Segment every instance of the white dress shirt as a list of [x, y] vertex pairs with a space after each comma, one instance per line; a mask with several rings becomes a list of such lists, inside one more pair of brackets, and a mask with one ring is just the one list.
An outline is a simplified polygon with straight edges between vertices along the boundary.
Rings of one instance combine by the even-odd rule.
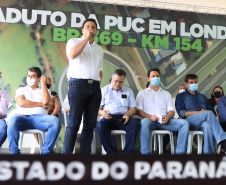
[[[41, 102], [41, 88], [40, 86], [37, 88], [33, 90], [32, 88], [27, 85], [28, 86], [18, 88], [16, 92], [15, 98], [16, 98], [20, 95], [24, 95], [26, 100], [32, 101], [35, 102]], [[16, 114], [26, 115], [39, 114], [47, 115], [47, 110], [45, 108], [41, 107], [26, 108], [20, 107], [17, 103], [16, 106]], [[50, 91], [48, 89], [48, 91], [50, 95]]]
[[103, 110], [109, 110], [111, 114], [126, 114], [130, 108], [135, 107], [136, 107], [136, 103], [133, 92], [132, 90], [128, 88], [123, 86], [121, 90], [119, 91], [117, 91], [113, 89], [111, 84], [110, 84], [106, 86], [102, 88], [101, 87], [102, 96], [101, 105], [103, 105]]
[[101, 70], [102, 72], [103, 70], [103, 51], [102, 47], [95, 43], [95, 41], [90, 45], [88, 41], [84, 49], [81, 54], [73, 59], [72, 60], [69, 56], [70, 50], [77, 44], [83, 40], [85, 38], [73, 38], [69, 40], [67, 44], [66, 49], [67, 56], [69, 60], [69, 66], [67, 74], [68, 79], [72, 78], [85, 79], [92, 79], [97, 81], [101, 80], [99, 75]]
[[164, 90], [161, 88], [160, 87], [158, 91], [156, 91], [153, 90], [149, 87], [145, 89], [140, 91], [137, 96], [136, 101], [138, 111], [139, 109], [150, 115], [154, 115], [167, 116], [168, 112], [170, 111], [174, 111], [174, 108], [172, 99], [171, 95], [168, 91]]

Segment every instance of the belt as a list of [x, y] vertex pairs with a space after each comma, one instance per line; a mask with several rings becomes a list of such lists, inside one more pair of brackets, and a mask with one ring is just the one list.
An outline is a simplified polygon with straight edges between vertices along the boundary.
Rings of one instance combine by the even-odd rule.
[[77, 81], [90, 84], [99, 84], [99, 81], [98, 81], [91, 79], [80, 79], [74, 78], [70, 78], [70, 81]]

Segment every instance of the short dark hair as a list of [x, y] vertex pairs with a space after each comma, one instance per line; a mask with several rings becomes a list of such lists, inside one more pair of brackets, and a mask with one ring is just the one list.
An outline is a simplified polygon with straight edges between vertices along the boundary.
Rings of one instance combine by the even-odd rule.
[[185, 77], [185, 82], [188, 83], [189, 79], [198, 79], [198, 76], [195, 74], [187, 74]]
[[39, 67], [32, 67], [27, 70], [29, 71], [38, 73], [37, 74], [38, 79], [40, 76], [41, 78], [42, 73]]
[[95, 23], [96, 27], [97, 30], [97, 24], [95, 19], [88, 18], [90, 19], [86, 19], [83, 23], [82, 29], [83, 27], [84, 29], [84, 25], [87, 23], [85, 22], [89, 22], [90, 21]]
[[126, 72], [124, 70], [120, 69], [117, 69], [115, 70], [113, 75], [117, 74], [118, 76], [122, 76], [126, 77]]
[[153, 71], [155, 71], [159, 73], [160, 76], [160, 72], [158, 68], [152, 68], [150, 69], [149, 69], [147, 73], [147, 77], [151, 76], [150, 75], [150, 72]]

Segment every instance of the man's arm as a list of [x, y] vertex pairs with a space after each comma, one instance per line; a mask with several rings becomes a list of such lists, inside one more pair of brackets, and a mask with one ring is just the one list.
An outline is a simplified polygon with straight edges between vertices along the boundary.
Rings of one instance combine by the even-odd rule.
[[99, 74], [101, 81], [100, 79], [100, 83], [101, 83], [103, 75], [103, 72], [101, 70]]
[[139, 109], [136, 111], [136, 114], [142, 118], [147, 118], [154, 122], [159, 120], [159, 118], [158, 117], [154, 115], [150, 115], [144, 112], [143, 110]]
[[73, 59], [80, 55], [83, 51], [86, 45], [90, 38], [92, 38], [90, 34], [92, 32], [90, 31], [88, 32], [87, 30], [86, 35], [82, 35], [84, 36], [84, 39], [73, 47], [71, 49], [69, 53], [69, 57], [72, 59]]
[[58, 98], [55, 97], [55, 106], [52, 114], [50, 115], [55, 116], [57, 116], [60, 111], [60, 100], [59, 102]]
[[125, 120], [124, 124], [125, 124], [129, 121], [130, 117], [136, 113], [136, 107], [131, 107], [128, 111], [128, 112], [122, 117], [126, 119]]
[[106, 119], [111, 119], [112, 118], [110, 114], [109, 113], [108, 114], [109, 110], [103, 110], [103, 105], [100, 105], [99, 112], [98, 110], [98, 115], [99, 115], [105, 118]]
[[41, 79], [41, 88], [42, 86], [41, 91], [41, 101], [43, 105], [48, 106], [51, 101], [51, 98], [46, 85], [47, 83], [47, 79], [49, 79], [45, 76], [42, 76]]
[[27, 100], [26, 100], [24, 95], [20, 95], [16, 97], [16, 102], [18, 105], [19, 106], [25, 108], [27, 108], [40, 107], [45, 106], [40, 102], [35, 102]]
[[6, 117], [8, 109], [9, 101], [8, 95], [6, 91], [0, 90], [2, 91], [0, 97], [0, 118]]
[[186, 111], [185, 116], [185, 118], [189, 116], [190, 115], [197, 114], [205, 111], [207, 111], [203, 109], [200, 111]]

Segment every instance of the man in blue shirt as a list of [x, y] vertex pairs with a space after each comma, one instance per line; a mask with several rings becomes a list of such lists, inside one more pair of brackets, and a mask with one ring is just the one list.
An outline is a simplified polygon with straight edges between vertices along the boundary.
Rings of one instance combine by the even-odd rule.
[[199, 130], [203, 131], [204, 135], [204, 142], [203, 153], [208, 154], [214, 153], [215, 152], [214, 141], [214, 137], [216, 140], [217, 144], [222, 144], [224, 149], [226, 149], [226, 135], [223, 130], [215, 116], [212, 109], [206, 96], [197, 92], [198, 87], [197, 82], [198, 78], [197, 75], [193, 74], [188, 74], [185, 78], [186, 91], [183, 93], [178, 94], [176, 98], [176, 109], [180, 117], [187, 120], [190, 124], [191, 131], [192, 130]]
[[218, 101], [217, 107], [219, 115], [219, 121], [224, 131], [225, 130], [226, 132], [226, 96], [223, 96], [219, 98]]
[[134, 150], [134, 146], [139, 128], [138, 122], [133, 118], [130, 117], [135, 114], [136, 110], [136, 102], [132, 90], [123, 86], [126, 75], [125, 71], [121, 69], [116, 69], [112, 77], [111, 83], [101, 89], [102, 93], [102, 98], [100, 108], [98, 113], [101, 117], [101, 119], [97, 125], [97, 131], [101, 142], [107, 154], [115, 153], [114, 147], [112, 145], [111, 130], [122, 130], [126, 131], [126, 142], [125, 147], [122, 152], [125, 153], [132, 153]]

